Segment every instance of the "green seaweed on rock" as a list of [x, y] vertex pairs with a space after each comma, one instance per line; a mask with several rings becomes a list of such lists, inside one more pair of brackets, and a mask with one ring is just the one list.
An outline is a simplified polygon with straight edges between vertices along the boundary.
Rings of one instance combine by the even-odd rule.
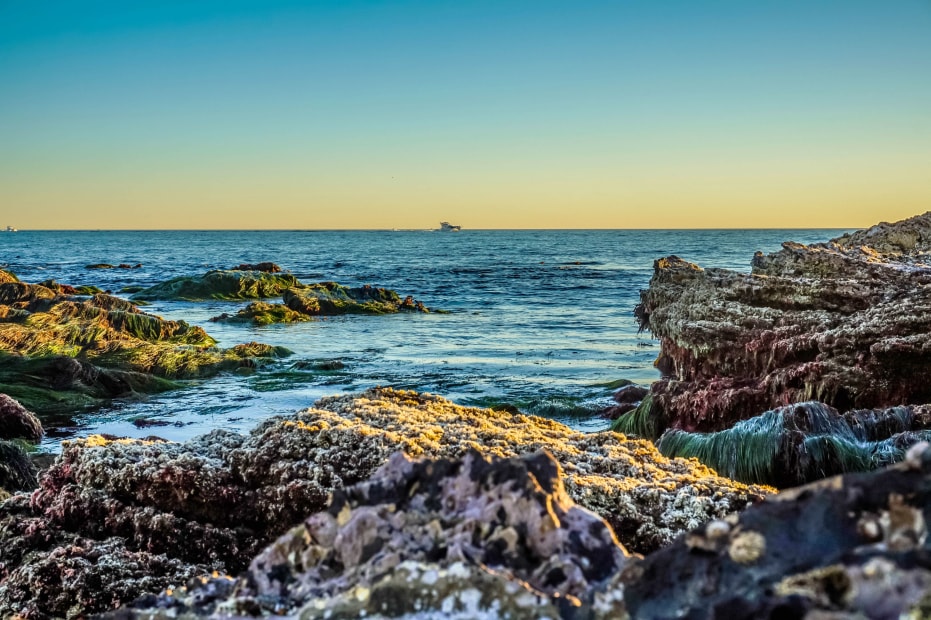
[[908, 407], [895, 407], [884, 410], [862, 410], [839, 414], [832, 408], [817, 402], [808, 402], [772, 410], [750, 419], [739, 422], [729, 429], [712, 433], [691, 433], [676, 429], [668, 430], [657, 442], [658, 450], [667, 457], [696, 458], [722, 475], [741, 482], [764, 484], [785, 488], [837, 474], [868, 471], [902, 460], [908, 448], [916, 442], [931, 439], [931, 431], [914, 428], [922, 424]]
[[224, 270], [213, 270], [201, 276], [184, 276], [175, 278], [135, 293], [132, 299], [145, 300], [175, 300], [200, 301], [212, 299], [223, 300], [261, 299], [277, 296], [289, 288], [302, 285], [292, 274], [252, 271]]
[[619, 416], [611, 425], [611, 430], [629, 435], [634, 435], [646, 439], [655, 440], [661, 435], [665, 426], [665, 420], [661, 414], [661, 409], [653, 404], [653, 394], [647, 394], [635, 409]]

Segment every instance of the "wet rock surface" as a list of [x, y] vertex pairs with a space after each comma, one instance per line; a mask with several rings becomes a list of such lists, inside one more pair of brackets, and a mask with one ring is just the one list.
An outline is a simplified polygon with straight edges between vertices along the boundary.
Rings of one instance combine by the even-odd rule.
[[133, 299], [144, 300], [176, 300], [199, 301], [214, 299], [226, 300], [257, 299], [276, 297], [289, 288], [300, 285], [299, 281], [291, 274], [268, 271], [232, 269], [234, 270], [212, 270], [200, 276], [182, 276], [166, 281], [133, 294]]
[[45, 434], [41, 423], [35, 415], [10, 396], [0, 393], [0, 439], [14, 439], [19, 438], [34, 442], [39, 441]]
[[[51, 467], [32, 496], [16, 496], [0, 506], [0, 613], [28, 610], [35, 617], [101, 612], [216, 570], [235, 575], [245, 569], [261, 548], [312, 514], [325, 510], [330, 492], [365, 481], [399, 449], [413, 458], [458, 459], [476, 449], [487, 457], [508, 459], [546, 449], [564, 469], [565, 492], [573, 501], [603, 518], [629, 550], [646, 553], [671, 542], [678, 534], [742, 508], [768, 494], [769, 489], [730, 482], [693, 461], [665, 459], [648, 441], [628, 440], [614, 433], [583, 434], [540, 418], [456, 406], [439, 397], [391, 390], [372, 390], [361, 395], [326, 399], [297, 415], [267, 420], [246, 437], [219, 430], [183, 444], [97, 437], [65, 443], [61, 458]], [[43, 598], [32, 595], [43, 573], [62, 575]], [[114, 553], [91, 558], [100, 545], [113, 545]], [[120, 592], [118, 599], [89, 593], [92, 582], [99, 592]], [[70, 557], [64, 566], [49, 558]]]
[[409, 296], [403, 299], [393, 290], [366, 285], [361, 287], [346, 287], [334, 282], [324, 282], [286, 290], [283, 296], [284, 304], [289, 308], [307, 316], [321, 316], [347, 314], [386, 314], [407, 311], [428, 312], [427, 308], [420, 302]]
[[706, 432], [730, 428], [735, 422], [787, 404], [816, 400], [843, 411], [931, 402], [931, 384], [925, 379], [931, 369], [931, 267], [928, 254], [931, 237], [931, 212], [893, 224], [883, 224], [810, 247], [788, 241], [778, 253], [754, 256], [750, 275], [722, 269], [705, 269], [673, 256], [657, 260], [649, 288], [643, 292], [636, 313], [642, 325], [660, 339], [661, 349], [656, 365], [664, 375], [638, 410], [619, 417], [617, 429], [656, 438], [667, 428]]

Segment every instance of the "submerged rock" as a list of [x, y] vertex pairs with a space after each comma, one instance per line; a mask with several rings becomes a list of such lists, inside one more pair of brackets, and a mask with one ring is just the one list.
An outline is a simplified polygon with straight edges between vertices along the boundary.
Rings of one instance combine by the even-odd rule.
[[199, 301], [213, 299], [230, 300], [271, 298], [278, 296], [291, 287], [300, 286], [300, 282], [291, 274], [233, 270], [213, 270], [201, 276], [184, 276], [175, 278], [135, 293], [132, 299], [147, 300], [178, 300]]
[[19, 438], [34, 442], [39, 441], [45, 435], [41, 423], [37, 417], [18, 402], [6, 394], [0, 393], [0, 439], [14, 439]]
[[637, 411], [619, 417], [616, 429], [656, 438], [667, 428], [704, 432], [726, 429], [737, 422], [790, 403], [817, 400], [842, 411], [931, 402], [931, 384], [926, 378], [931, 370], [931, 266], [928, 260], [931, 213], [893, 224], [885, 224], [809, 247], [788, 241], [778, 253], [754, 256], [751, 275], [722, 269], [704, 269], [673, 256], [656, 261], [654, 275], [636, 310], [641, 325], [660, 339], [661, 351], [656, 363], [663, 375]]
[[269, 273], [278, 273], [282, 272], [281, 267], [272, 262], [263, 262], [255, 264], [248, 264], [244, 263], [232, 268], [232, 270], [243, 271], [257, 271]]
[[[92, 438], [64, 443], [62, 455], [46, 474], [31, 502], [15, 497], [0, 506], [0, 615], [13, 611], [59, 615], [101, 612], [130, 602], [137, 596], [186, 583], [192, 577], [216, 570], [235, 575], [246, 568], [261, 548], [310, 515], [325, 510], [331, 492], [365, 481], [399, 449], [412, 457], [458, 459], [475, 449], [487, 457], [511, 458], [547, 449], [565, 470], [565, 492], [578, 504], [605, 518], [626, 548], [639, 552], [654, 550], [701, 523], [738, 510], [768, 493], [768, 488], [742, 485], [719, 477], [696, 462], [662, 457], [650, 443], [610, 433], [584, 434], [545, 419], [457, 406], [439, 397], [391, 390], [371, 390], [362, 395], [325, 399], [296, 415], [269, 419], [245, 437], [221, 429], [183, 444]], [[72, 575], [47, 587], [44, 597], [33, 594], [38, 570]], [[108, 569], [84, 555], [105, 544], [115, 546], [115, 566]], [[143, 581], [133, 565], [154, 566]], [[59, 565], [50, 557], [86, 558]], [[118, 595], [108, 595], [111, 580], [119, 584]]]

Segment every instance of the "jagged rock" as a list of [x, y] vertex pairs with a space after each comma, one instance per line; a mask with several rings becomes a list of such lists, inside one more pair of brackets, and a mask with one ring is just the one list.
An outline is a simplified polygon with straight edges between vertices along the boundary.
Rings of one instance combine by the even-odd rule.
[[753, 257], [753, 274], [702, 268], [673, 256], [657, 260], [649, 288], [641, 293], [641, 302], [635, 311], [642, 325], [660, 339], [661, 351], [656, 363], [663, 375], [638, 411], [619, 417], [616, 429], [656, 438], [667, 428], [705, 432], [718, 431], [778, 406], [816, 399], [840, 410], [883, 407], [931, 402], [931, 384], [926, 378], [931, 370], [931, 269], [927, 254], [931, 236], [930, 212], [895, 224], [884, 224], [825, 243], [806, 246], [789, 242], [778, 253]]
[[244, 263], [232, 268], [232, 270], [243, 271], [257, 271], [269, 273], [278, 273], [282, 272], [281, 267], [272, 262], [262, 262], [255, 264], [248, 264]]
[[[415, 462], [398, 452], [366, 482], [335, 492], [327, 510], [313, 515], [261, 552], [235, 587], [233, 596], [215, 603], [214, 613], [222, 609], [250, 610], [312, 618], [338, 617], [397, 616], [408, 614], [511, 614], [515, 617], [537, 617], [542, 610], [571, 610], [580, 615], [594, 604], [595, 593], [624, 567], [629, 558], [603, 519], [575, 505], [562, 488], [560, 467], [546, 451], [514, 459], [486, 458], [472, 449], [460, 459], [426, 459]], [[185, 609], [184, 600], [200, 594], [200, 587], [141, 602], [143, 607]], [[205, 612], [202, 593], [198, 613]]]
[[292, 274], [255, 271], [225, 270], [213, 270], [201, 276], [181, 276], [145, 289], [134, 294], [132, 299], [145, 300], [177, 300], [200, 301], [212, 299], [232, 300], [269, 298], [278, 296], [291, 287], [302, 285]]
[[0, 270], [0, 284], [7, 283], [14, 283], [19, 281], [16, 275], [11, 272], [1, 269]]
[[110, 398], [135, 391], [152, 392], [176, 387], [168, 379], [208, 376], [222, 370], [256, 365], [256, 358], [282, 357], [287, 350], [255, 344], [218, 350], [215, 341], [202, 328], [145, 313], [128, 301], [105, 294], [95, 294], [90, 298], [61, 295], [44, 286], [12, 282], [0, 285], [0, 389], [36, 412], [75, 409], [101, 398]]
[[283, 298], [286, 307], [302, 314], [312, 316], [320, 316], [346, 314], [378, 314], [395, 313], [401, 311], [413, 311], [428, 312], [427, 308], [420, 302], [409, 296], [403, 299], [393, 290], [375, 287], [368, 285], [352, 288], [343, 286], [333, 282], [322, 282], [284, 291]]
[[[487, 456], [507, 458], [547, 449], [564, 468], [566, 492], [575, 502], [607, 520], [624, 546], [639, 553], [654, 550], [686, 530], [739, 509], [769, 493], [768, 488], [742, 485], [719, 477], [694, 461], [665, 459], [649, 442], [627, 439], [611, 432], [583, 434], [546, 419], [461, 407], [435, 396], [382, 389], [360, 395], [323, 399], [314, 407], [291, 416], [269, 419], [245, 438], [221, 429], [183, 444], [91, 438], [64, 443], [62, 455], [41, 480], [41, 487], [26, 504], [15, 497], [0, 507], [0, 548], [4, 549], [0, 574], [0, 614], [28, 609], [40, 614], [65, 615], [65, 609], [48, 601], [66, 601], [68, 592], [35, 598], [28, 594], [34, 586], [36, 562], [77, 545], [75, 538], [102, 543], [116, 539], [123, 553], [162, 567], [134, 591], [124, 566], [102, 574], [93, 561], [87, 567], [101, 592], [108, 592], [108, 578], [120, 579], [122, 600], [102, 596], [73, 609], [75, 614], [101, 612], [163, 587], [184, 585], [191, 575], [221, 570], [234, 575], [245, 568], [262, 547], [310, 515], [326, 509], [330, 492], [365, 481], [399, 449], [413, 457], [458, 459], [475, 448]], [[92, 579], [76, 571], [63, 587]]]
[[926, 617], [931, 608], [931, 546], [927, 534], [927, 517], [931, 512], [931, 453], [925, 444], [910, 451], [907, 461], [872, 474], [849, 474], [786, 491], [725, 520], [708, 523], [645, 559], [625, 584], [624, 598], [632, 617], [709, 619], [796, 618], [887, 618]]

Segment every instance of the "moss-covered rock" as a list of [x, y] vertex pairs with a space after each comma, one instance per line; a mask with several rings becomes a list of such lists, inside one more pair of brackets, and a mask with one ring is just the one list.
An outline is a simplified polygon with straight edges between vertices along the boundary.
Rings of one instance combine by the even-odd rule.
[[176, 385], [166, 380], [208, 376], [223, 370], [256, 366], [260, 358], [278, 358], [288, 353], [285, 349], [252, 343], [227, 349], [217, 349], [215, 341], [202, 328], [145, 313], [129, 301], [104, 294], [95, 294], [90, 299], [57, 294], [47, 287], [16, 282], [0, 284], [0, 355], [6, 355], [0, 374], [0, 388], [37, 413], [73, 409], [137, 391], [159, 391]]
[[6, 283], [17, 282], [19, 281], [16, 275], [11, 272], [1, 269], [0, 270], [0, 284]]
[[403, 299], [393, 290], [366, 285], [361, 287], [350, 288], [334, 282], [323, 282], [290, 289], [284, 292], [283, 299], [287, 307], [302, 314], [312, 316], [321, 316], [347, 314], [385, 314], [406, 311], [428, 312], [427, 308], [421, 303], [409, 296]]
[[132, 298], [142, 300], [176, 300], [199, 301], [212, 299], [227, 300], [262, 299], [278, 296], [291, 287], [300, 286], [300, 282], [291, 274], [256, 271], [224, 270], [213, 270], [201, 276], [182, 276], [156, 285], [135, 293]]
[[210, 319], [210, 321], [236, 323], [251, 323], [257, 325], [265, 325], [282, 323], [303, 322], [311, 320], [310, 316], [296, 311], [283, 304], [272, 304], [265, 302], [253, 302], [233, 315], [225, 313]]

